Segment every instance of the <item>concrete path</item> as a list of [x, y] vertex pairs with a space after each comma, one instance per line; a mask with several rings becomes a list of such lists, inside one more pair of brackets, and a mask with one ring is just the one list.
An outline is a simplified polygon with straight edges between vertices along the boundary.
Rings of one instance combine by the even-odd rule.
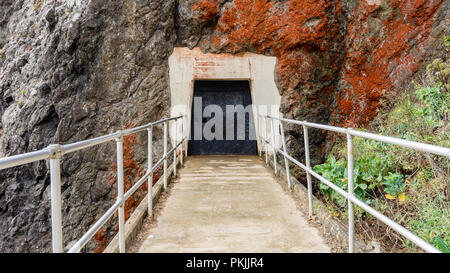
[[256, 156], [193, 156], [188, 158], [185, 167], [179, 171], [179, 176], [169, 197], [158, 218], [157, 226], [153, 228], [150, 235], [141, 246], [139, 252], [330, 252], [330, 248], [320, 236], [317, 230], [308, 224], [296, 207], [294, 202], [274, 180], [271, 170], [267, 169]]

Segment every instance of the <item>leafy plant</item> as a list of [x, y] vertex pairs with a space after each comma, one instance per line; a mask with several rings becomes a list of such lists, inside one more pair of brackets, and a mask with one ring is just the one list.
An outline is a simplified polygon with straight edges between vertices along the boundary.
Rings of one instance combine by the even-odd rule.
[[444, 36], [444, 41], [446, 45], [450, 45], [450, 36], [446, 36], [448, 35]]
[[[404, 188], [397, 194], [393, 189], [398, 186], [393, 179], [392, 173], [387, 172], [392, 169], [392, 161], [389, 157], [378, 152], [370, 152], [370, 149], [383, 149], [384, 144], [369, 140], [358, 141], [356, 146], [369, 152], [362, 154], [354, 163], [354, 180], [353, 187], [355, 196], [364, 201], [370, 203], [370, 199], [377, 185], [383, 181], [388, 181], [389, 188], [388, 191], [396, 196], [404, 192]], [[348, 190], [348, 175], [347, 162], [345, 158], [338, 160], [331, 154], [325, 163], [313, 167], [314, 171], [320, 174], [325, 178], [334, 184], [345, 190]], [[345, 207], [346, 199], [340, 195], [326, 184], [320, 183], [320, 190], [329, 196], [332, 201], [341, 207]], [[401, 174], [395, 173], [396, 177], [402, 177]]]
[[384, 180], [382, 184], [385, 185], [384, 191], [388, 194], [393, 197], [396, 197], [404, 193], [406, 186], [403, 179], [403, 175], [396, 173], [389, 173], [389, 175], [384, 177]]
[[432, 244], [440, 250], [441, 252], [446, 253], [450, 253], [450, 249], [449, 248], [446, 244], [442, 239], [438, 237], [434, 237], [432, 241]]
[[425, 107], [420, 109], [421, 113], [420, 114], [433, 120], [441, 120], [447, 115], [450, 108], [450, 96], [449, 98], [450, 93], [442, 92], [440, 84], [433, 87], [427, 87], [421, 88], [416, 90], [416, 95], [418, 99], [425, 103]]
[[450, 224], [450, 207], [444, 203], [440, 204], [426, 199], [422, 197], [418, 196], [418, 200], [415, 200], [415, 210], [418, 213], [414, 217], [407, 222], [408, 228], [420, 237], [426, 240], [443, 252], [447, 252], [449, 250], [450, 242], [449, 228]]
[[0, 49], [0, 59], [3, 58], [3, 54], [2, 56], [3, 51], [4, 50]]
[[[347, 163], [342, 159], [336, 162], [336, 158], [332, 155], [330, 155], [327, 160], [324, 164], [317, 165], [313, 167], [313, 170], [321, 175], [332, 183], [345, 190], [347, 189]], [[332, 201], [342, 207], [346, 206], [345, 205], [346, 199], [327, 185], [323, 183], [320, 183], [320, 190], [328, 195]]]
[[440, 58], [436, 58], [431, 64], [427, 65], [427, 71], [429, 72], [428, 76], [428, 80], [432, 84], [427, 84], [430, 86], [436, 86], [435, 82], [436, 83], [447, 92], [449, 92], [450, 90], [450, 65], [449, 61], [445, 62]]

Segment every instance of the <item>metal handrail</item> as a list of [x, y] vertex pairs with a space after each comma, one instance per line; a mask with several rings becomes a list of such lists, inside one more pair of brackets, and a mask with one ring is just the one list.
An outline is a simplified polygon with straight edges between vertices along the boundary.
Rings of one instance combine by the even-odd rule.
[[295, 120], [276, 117], [268, 115], [264, 115], [268, 118], [304, 126], [314, 128], [345, 134], [350, 130], [351, 135], [373, 140], [386, 143], [388, 144], [392, 144], [421, 151], [443, 156], [450, 157], [450, 148], [429, 144], [406, 140], [398, 138], [386, 136], [355, 130], [351, 128], [344, 128], [327, 125], [320, 124], [303, 121], [299, 121]]
[[[382, 214], [354, 196], [353, 187], [353, 136], [356, 136], [385, 143], [392, 144], [438, 155], [450, 157], [450, 148], [406, 140], [364, 132], [348, 128], [344, 128], [302, 121], [275, 117], [261, 114], [257, 116], [264, 118], [264, 138], [261, 133], [257, 135], [263, 141], [266, 152], [266, 163], [268, 163], [268, 145], [272, 146], [273, 152], [274, 165], [275, 173], [277, 163], [276, 154], [277, 152], [284, 156], [288, 187], [291, 187], [289, 167], [288, 160], [303, 169], [307, 174], [308, 201], [309, 215], [313, 215], [311, 175], [330, 187], [348, 200], [349, 216], [348, 224], [349, 228], [348, 244], [350, 253], [354, 253], [354, 221], [353, 204], [355, 204], [405, 237], [427, 252], [436, 253], [440, 253], [440, 251], [396, 222]], [[308, 128], [315, 128], [345, 134], [347, 135], [348, 165], [348, 190], [347, 192], [312, 170], [310, 162]], [[304, 134], [305, 152], [306, 166], [288, 154], [286, 150], [286, 141], [283, 130], [283, 122], [295, 124], [303, 126]], [[276, 147], [273, 127], [274, 120], [278, 120], [280, 125], [283, 150]], [[268, 139], [266, 130], [267, 126], [267, 119], [271, 120], [272, 134], [272, 142]], [[259, 118], [257, 123], [260, 124]]]
[[[61, 183], [60, 160], [63, 155], [115, 140], [117, 147], [117, 165], [118, 193], [116, 202], [107, 211], [70, 249], [68, 253], [79, 252], [95, 234], [113, 215], [117, 210], [119, 215], [119, 251], [122, 253], [126, 252], [125, 241], [125, 232], [124, 203], [143, 183], [148, 182], [148, 215], [152, 215], [153, 208], [152, 199], [153, 173], [159, 166], [164, 165], [163, 186], [167, 189], [167, 160], [170, 154], [173, 153], [174, 175], [176, 175], [177, 151], [181, 145], [180, 161], [183, 165], [183, 156], [187, 156], [187, 150], [183, 145], [187, 140], [186, 115], [164, 119], [138, 127], [87, 140], [65, 145], [54, 144], [42, 150], [0, 159], [0, 170], [48, 159], [50, 163], [51, 189], [52, 243], [53, 252], [63, 252], [61, 205]], [[273, 148], [274, 167], [277, 172], [277, 152], [284, 156], [288, 187], [291, 187], [289, 167], [288, 161], [292, 162], [307, 172], [307, 177], [309, 214], [313, 215], [311, 175], [332, 188], [341, 195], [348, 199], [349, 209], [349, 252], [354, 252], [354, 223], [353, 204], [355, 204], [410, 240], [427, 252], [441, 252], [394, 221], [369, 206], [354, 196], [353, 189], [353, 135], [364, 138], [435, 154], [450, 157], [450, 152], [449, 148], [363, 132], [351, 129], [275, 117], [268, 115], [257, 115], [264, 118], [264, 137], [258, 133], [259, 138], [264, 141], [266, 163], [268, 163], [269, 145]], [[308, 128], [313, 128], [347, 134], [348, 160], [348, 193], [312, 170], [310, 163]], [[146, 130], [148, 134], [148, 164], [146, 173], [124, 194], [123, 167], [123, 137]], [[296, 124], [303, 126], [305, 149], [305, 165], [288, 154], [283, 127], [283, 122]], [[153, 127], [162, 124], [164, 127], [164, 151], [161, 159], [153, 165], [152, 151], [153, 145], [152, 131]], [[274, 133], [274, 120], [280, 121], [283, 150], [276, 147]], [[168, 123], [175, 120], [173, 143], [171, 151], [167, 151], [168, 135]], [[272, 142], [267, 138], [267, 119], [271, 121]], [[182, 133], [181, 140], [177, 141], [178, 122], [181, 118], [181, 129]], [[260, 156], [262, 150], [260, 145]]]
[[[138, 127], [126, 130], [120, 131], [114, 133], [99, 137], [70, 144], [64, 145], [59, 145], [59, 151], [61, 155], [67, 154], [101, 144], [115, 139], [121, 136], [125, 136], [143, 131], [151, 127], [158, 125], [162, 123], [180, 119], [184, 117], [182, 116], [171, 118], [167, 118]], [[40, 160], [49, 159], [50, 154], [52, 145], [41, 150], [8, 157], [0, 159], [0, 170], [35, 162]]]
[[[177, 151], [181, 145], [180, 161], [183, 165], [183, 156], [187, 156], [187, 150], [183, 144], [187, 141], [186, 116], [178, 116], [157, 121], [141, 126], [130, 129], [120, 131], [107, 135], [71, 144], [63, 145], [53, 144], [42, 150], [4, 158], [0, 159], [0, 170], [48, 159], [50, 160], [51, 194], [52, 248], [54, 253], [58, 253], [63, 252], [62, 221], [61, 212], [61, 183], [60, 160], [63, 155], [115, 140], [117, 148], [117, 169], [118, 191], [117, 199], [113, 206], [109, 208], [97, 222], [70, 248], [69, 253], [80, 252], [85, 245], [114, 214], [117, 210], [119, 217], [119, 251], [122, 253], [126, 252], [125, 241], [125, 228], [124, 205], [126, 200], [146, 181], [148, 182], [148, 214], [152, 216], [152, 198], [153, 172], [162, 164], [164, 164], [164, 189], [167, 189], [167, 160], [169, 155], [173, 152], [173, 167], [174, 173], [176, 176]], [[145, 175], [138, 180], [126, 193], [124, 193], [123, 146], [123, 137], [136, 133], [141, 132], [147, 130], [148, 134], [148, 165]], [[153, 127], [161, 124], [164, 124], [164, 153], [159, 161], [153, 166], [152, 147], [152, 131]], [[168, 130], [168, 122], [175, 121], [174, 127], [173, 148], [167, 152]], [[178, 122], [181, 118], [181, 141], [177, 141]]]

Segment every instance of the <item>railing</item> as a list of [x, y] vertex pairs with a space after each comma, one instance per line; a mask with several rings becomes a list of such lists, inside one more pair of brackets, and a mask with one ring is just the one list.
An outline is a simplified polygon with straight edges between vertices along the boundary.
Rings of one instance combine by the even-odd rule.
[[[183, 165], [183, 156], [187, 156], [187, 150], [183, 146], [187, 139], [186, 119], [184, 115], [179, 117], [169, 118], [131, 129], [118, 132], [104, 136], [71, 144], [63, 145], [54, 144], [42, 150], [0, 159], [0, 170], [18, 166], [42, 160], [50, 159], [51, 195], [51, 209], [52, 243], [53, 252], [58, 253], [63, 252], [62, 220], [61, 211], [61, 181], [60, 162], [63, 155], [71, 153], [104, 143], [115, 140], [117, 149], [117, 174], [118, 190], [117, 199], [113, 206], [70, 248], [69, 253], [80, 252], [85, 245], [114, 214], [118, 210], [119, 233], [119, 251], [122, 253], [126, 252], [125, 241], [125, 228], [124, 205], [126, 200], [142, 185], [146, 182], [148, 183], [148, 214], [152, 216], [152, 198], [153, 172], [163, 163], [163, 181], [165, 190], [167, 186], [167, 167], [169, 154], [173, 153], [173, 171], [176, 176], [177, 152], [181, 144], [180, 161]], [[343, 128], [301, 121], [279, 118], [267, 115], [257, 115], [264, 119], [263, 127], [257, 126], [264, 131], [264, 137], [260, 132], [257, 137], [264, 142], [266, 164], [268, 163], [269, 151], [268, 144], [272, 147], [275, 173], [277, 170], [277, 152], [281, 154], [284, 158], [288, 187], [291, 188], [291, 182], [289, 168], [289, 161], [304, 169], [307, 175], [308, 201], [309, 214], [313, 215], [312, 196], [312, 188], [311, 175], [330, 187], [348, 200], [349, 252], [354, 252], [354, 221], [353, 204], [358, 206], [402, 235], [423, 249], [428, 252], [440, 252], [440, 251], [386, 216], [372, 208], [354, 196], [353, 187], [353, 137], [355, 136], [435, 154], [450, 157], [450, 149], [443, 147], [363, 132], [347, 128]], [[345, 191], [312, 170], [310, 162], [308, 128], [314, 128], [346, 134], [347, 138], [348, 160], [348, 192]], [[147, 130], [148, 135], [148, 165], [145, 175], [141, 178], [124, 194], [123, 146], [123, 138], [128, 135], [141, 132]], [[287, 151], [286, 142], [283, 127], [283, 122], [302, 125], [304, 133], [305, 155], [305, 165], [289, 155]], [[153, 127], [162, 124], [164, 129], [164, 151], [162, 157], [157, 163], [153, 164], [152, 150], [153, 146], [153, 136], [152, 131]], [[282, 142], [282, 151], [275, 143], [275, 131], [274, 120], [279, 120]], [[169, 121], [174, 121], [173, 148], [167, 152]], [[267, 122], [269, 118], [271, 125], [271, 143], [267, 135]], [[179, 141], [177, 135], [179, 123], [181, 128], [182, 135]], [[260, 155], [263, 146], [260, 146]], [[262, 119], [258, 119], [259, 125]]]
[[[86, 244], [113, 215], [118, 210], [118, 217], [119, 251], [122, 253], [126, 252], [125, 239], [125, 226], [124, 205], [126, 200], [142, 185], [147, 181], [148, 185], [148, 214], [152, 216], [152, 197], [153, 173], [162, 163], [164, 167], [163, 175], [164, 189], [167, 189], [167, 160], [169, 155], [173, 152], [173, 169], [174, 175], [176, 175], [177, 153], [178, 148], [181, 144], [180, 163], [183, 164], [183, 152], [187, 157], [187, 149], [184, 149], [183, 144], [187, 139], [186, 120], [185, 116], [173, 117], [154, 122], [146, 125], [96, 138], [66, 145], [50, 145], [49, 147], [39, 151], [18, 155], [0, 159], [0, 170], [38, 161], [49, 159], [50, 163], [51, 193], [51, 215], [52, 237], [52, 246], [54, 254], [63, 252], [62, 220], [61, 211], [61, 181], [60, 162], [63, 155], [115, 140], [117, 149], [117, 174], [118, 190], [117, 199], [113, 206], [107, 210], [105, 214], [70, 248], [69, 253], [79, 252]], [[124, 194], [123, 149], [123, 138], [128, 135], [144, 131], [148, 131], [148, 164], [146, 174], [141, 178]], [[153, 165], [152, 148], [152, 128], [163, 123], [164, 133], [164, 152], [162, 157], [157, 163]], [[173, 144], [173, 148], [167, 152], [168, 132], [168, 126], [170, 121], [174, 121]], [[181, 140], [177, 142], [178, 123], [181, 118]]]
[[[404, 147], [411, 148], [416, 150], [443, 156], [450, 157], [450, 149], [448, 148], [390, 137], [359, 131], [348, 128], [343, 128], [301, 121], [274, 117], [267, 115], [258, 115], [258, 122], [260, 126], [261, 121], [260, 117], [264, 119], [263, 127], [257, 126], [264, 131], [264, 136], [259, 132], [258, 137], [263, 140], [265, 151], [265, 159], [268, 164], [269, 151], [268, 145], [272, 146], [275, 173], [277, 173], [277, 152], [284, 156], [285, 166], [288, 186], [290, 189], [291, 185], [289, 166], [289, 160], [301, 168], [306, 172], [307, 176], [308, 201], [309, 215], [313, 215], [311, 175], [330, 187], [348, 200], [348, 252], [354, 253], [354, 221], [353, 204], [358, 206], [408, 239], [427, 252], [439, 253], [440, 251], [425, 241], [394, 221], [366, 204], [354, 196], [353, 187], [353, 137], [355, 136]], [[348, 162], [348, 192], [345, 191], [315, 172], [311, 169], [309, 147], [308, 128], [314, 128], [346, 134], [347, 138]], [[305, 155], [305, 165], [289, 155], [286, 146], [286, 141], [283, 128], [283, 122], [290, 123], [302, 126], [304, 133]], [[282, 150], [276, 147], [275, 140], [274, 120], [278, 120], [281, 132], [282, 144]], [[267, 137], [267, 124], [268, 118], [271, 122], [271, 126], [272, 144]], [[261, 155], [262, 145], [260, 145], [260, 157]]]

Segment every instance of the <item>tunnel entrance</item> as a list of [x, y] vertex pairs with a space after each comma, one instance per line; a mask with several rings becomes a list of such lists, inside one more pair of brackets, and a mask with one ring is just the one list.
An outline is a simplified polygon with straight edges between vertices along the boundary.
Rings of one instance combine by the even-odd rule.
[[256, 135], [252, 107], [252, 101], [249, 81], [207, 81], [195, 81], [194, 86], [194, 93], [192, 105], [191, 131], [188, 149], [190, 155], [257, 155], [257, 148]]

